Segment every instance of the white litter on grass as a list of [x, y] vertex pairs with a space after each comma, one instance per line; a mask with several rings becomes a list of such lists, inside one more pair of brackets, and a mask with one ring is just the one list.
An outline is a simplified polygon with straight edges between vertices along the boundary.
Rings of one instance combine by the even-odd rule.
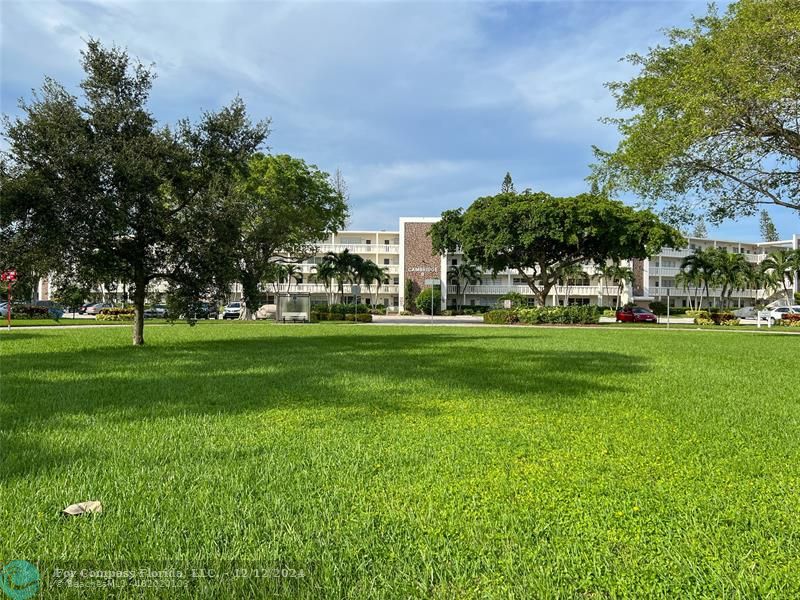
[[103, 509], [102, 504], [98, 501], [88, 501], [70, 505], [62, 510], [62, 514], [69, 516], [79, 516], [85, 514], [101, 513]]

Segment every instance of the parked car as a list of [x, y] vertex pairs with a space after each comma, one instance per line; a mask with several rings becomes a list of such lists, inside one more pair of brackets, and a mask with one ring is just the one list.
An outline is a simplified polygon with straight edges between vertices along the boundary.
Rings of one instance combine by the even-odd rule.
[[99, 314], [101, 310], [108, 308], [113, 308], [113, 305], [109, 303], [96, 303], [89, 306], [85, 308], [85, 314], [90, 315], [95, 315]]
[[165, 304], [155, 304], [145, 309], [143, 315], [146, 318], [165, 318], [167, 315], [167, 308]]
[[800, 314], [800, 305], [795, 305], [793, 306], [787, 306], [779, 307], [775, 308], [770, 311], [769, 320], [773, 324], [781, 319], [788, 314]]
[[753, 319], [757, 317], [758, 310], [754, 307], [744, 307], [733, 311], [733, 314], [738, 318], [744, 318]]
[[89, 307], [94, 305], [96, 303], [90, 302], [86, 303], [85, 303], [77, 309], [78, 314], [85, 314], [87, 310]]
[[5, 317], [7, 316], [8, 308], [8, 302], [3, 302], [1, 303], [0, 304], [0, 317]]
[[223, 315], [222, 319], [238, 319], [241, 313], [243, 306], [241, 302], [230, 302], [224, 309]]
[[[217, 306], [206, 302], [198, 302], [193, 305], [191, 312], [192, 312], [191, 316], [195, 319], [217, 319], [218, 317], [219, 311]], [[180, 317], [185, 318], [185, 314]]]
[[624, 307], [617, 310], [615, 316], [617, 322], [648, 322], [657, 323], [658, 320], [656, 315], [652, 312], [644, 308], [638, 307]]

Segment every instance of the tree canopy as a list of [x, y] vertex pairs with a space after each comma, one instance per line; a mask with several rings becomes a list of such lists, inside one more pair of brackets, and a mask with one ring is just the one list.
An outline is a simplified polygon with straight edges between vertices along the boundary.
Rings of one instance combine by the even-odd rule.
[[431, 227], [433, 249], [441, 253], [461, 248], [466, 258], [494, 272], [510, 269], [516, 271], [534, 293], [539, 304], [544, 305], [550, 290], [568, 266], [586, 263], [604, 264], [609, 261], [648, 257], [663, 246], [681, 247], [685, 242], [677, 230], [664, 224], [650, 210], [637, 210], [615, 200], [584, 194], [573, 197], [554, 197], [542, 192], [534, 193], [524, 192], [520, 194], [503, 193], [477, 199], [466, 211], [454, 210], [443, 213], [441, 220]]
[[252, 123], [240, 98], [217, 112], [205, 112], [196, 124], [184, 119], [172, 128], [159, 125], [146, 107], [155, 73], [120, 49], [105, 47], [91, 39], [82, 53], [82, 98], [71, 95], [60, 83], [48, 78], [30, 102], [20, 101], [21, 117], [4, 120], [4, 136], [10, 145], [2, 157], [0, 205], [0, 243], [3, 265], [37, 268], [41, 274], [54, 271], [82, 282], [130, 282], [136, 311], [133, 344], [143, 344], [143, 311], [147, 284], [160, 278], [191, 288], [225, 284], [232, 271], [222, 258], [228, 256], [232, 240], [229, 220], [213, 218], [222, 213], [236, 177], [247, 171], [248, 161], [268, 136], [268, 122]]
[[761, 210], [759, 223], [762, 240], [766, 242], [774, 242], [779, 240], [780, 238], [778, 231], [772, 219], [766, 210]]
[[795, 0], [741, 0], [730, 5], [726, 13], [720, 16], [712, 5], [707, 15], [694, 19], [691, 28], [668, 30], [666, 43], [627, 59], [641, 71], [629, 81], [608, 84], [621, 112], [631, 115], [606, 120], [617, 125], [622, 138], [614, 152], [596, 149], [592, 178], [602, 182], [605, 191], [630, 190], [649, 202], [663, 202], [670, 215], [689, 223], [698, 211], [707, 214], [711, 222], [757, 213], [759, 205], [773, 204], [800, 210], [800, 129], [800, 4]]
[[298, 158], [287, 155], [274, 156], [259, 154], [251, 159], [247, 173], [238, 181], [235, 194], [225, 218], [232, 219], [231, 227], [235, 229], [237, 278], [242, 283], [244, 301], [250, 311], [257, 310], [260, 298], [259, 285], [275, 279], [274, 268], [282, 262], [293, 261], [314, 253], [314, 243], [342, 227], [347, 216], [347, 206], [342, 191], [338, 190], [328, 174]]

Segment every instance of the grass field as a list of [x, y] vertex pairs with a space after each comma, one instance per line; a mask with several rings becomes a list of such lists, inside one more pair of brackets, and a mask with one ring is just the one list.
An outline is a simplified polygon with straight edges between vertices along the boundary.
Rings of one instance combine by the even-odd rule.
[[[2, 379], [0, 413], [0, 559], [39, 562], [46, 595], [67, 596], [52, 576], [52, 568], [98, 565], [119, 570], [145, 565], [186, 570], [177, 590], [130, 587], [114, 591], [116, 597], [176, 597], [444, 598], [791, 597], [800, 596], [800, 341], [797, 337], [633, 329], [435, 328], [238, 323], [211, 326], [147, 329], [147, 347], [130, 348], [128, 328], [0, 332]], [[67, 520], [58, 510], [81, 500], [102, 500], [104, 514]], [[75, 597], [105, 597], [109, 590], [74, 590]]]

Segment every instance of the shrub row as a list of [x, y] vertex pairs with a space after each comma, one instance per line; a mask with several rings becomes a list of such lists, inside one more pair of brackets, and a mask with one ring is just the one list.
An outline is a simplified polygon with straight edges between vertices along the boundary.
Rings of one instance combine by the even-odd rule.
[[50, 318], [57, 321], [61, 318], [64, 312], [62, 308], [55, 306], [48, 306], [13, 304], [11, 311], [12, 319], [17, 320], [40, 319], [45, 319]]
[[694, 319], [694, 323], [698, 325], [719, 325], [730, 326], [739, 325], [740, 321], [732, 312], [712, 312], [701, 310], [700, 311], [687, 311], [687, 314], [691, 312]]
[[131, 321], [134, 319], [135, 313], [134, 309], [130, 308], [104, 308], [96, 316], [96, 320], [103, 321]]
[[522, 323], [527, 324], [598, 324], [601, 312], [598, 306], [590, 305], [582, 305], [580, 306], [550, 307], [540, 307], [509, 309], [500, 309], [487, 312], [484, 316], [484, 323], [497, 324]]
[[12, 319], [43, 319], [51, 317], [50, 316], [48, 307], [29, 305], [18, 305], [14, 304], [11, 309]]
[[796, 327], [800, 327], [800, 314], [788, 314], [783, 316], [783, 318], [775, 322], [783, 326]]
[[368, 313], [362, 312], [355, 314], [342, 314], [331, 312], [321, 312], [311, 311], [311, 322], [326, 321], [343, 321], [372, 322], [372, 315]]

